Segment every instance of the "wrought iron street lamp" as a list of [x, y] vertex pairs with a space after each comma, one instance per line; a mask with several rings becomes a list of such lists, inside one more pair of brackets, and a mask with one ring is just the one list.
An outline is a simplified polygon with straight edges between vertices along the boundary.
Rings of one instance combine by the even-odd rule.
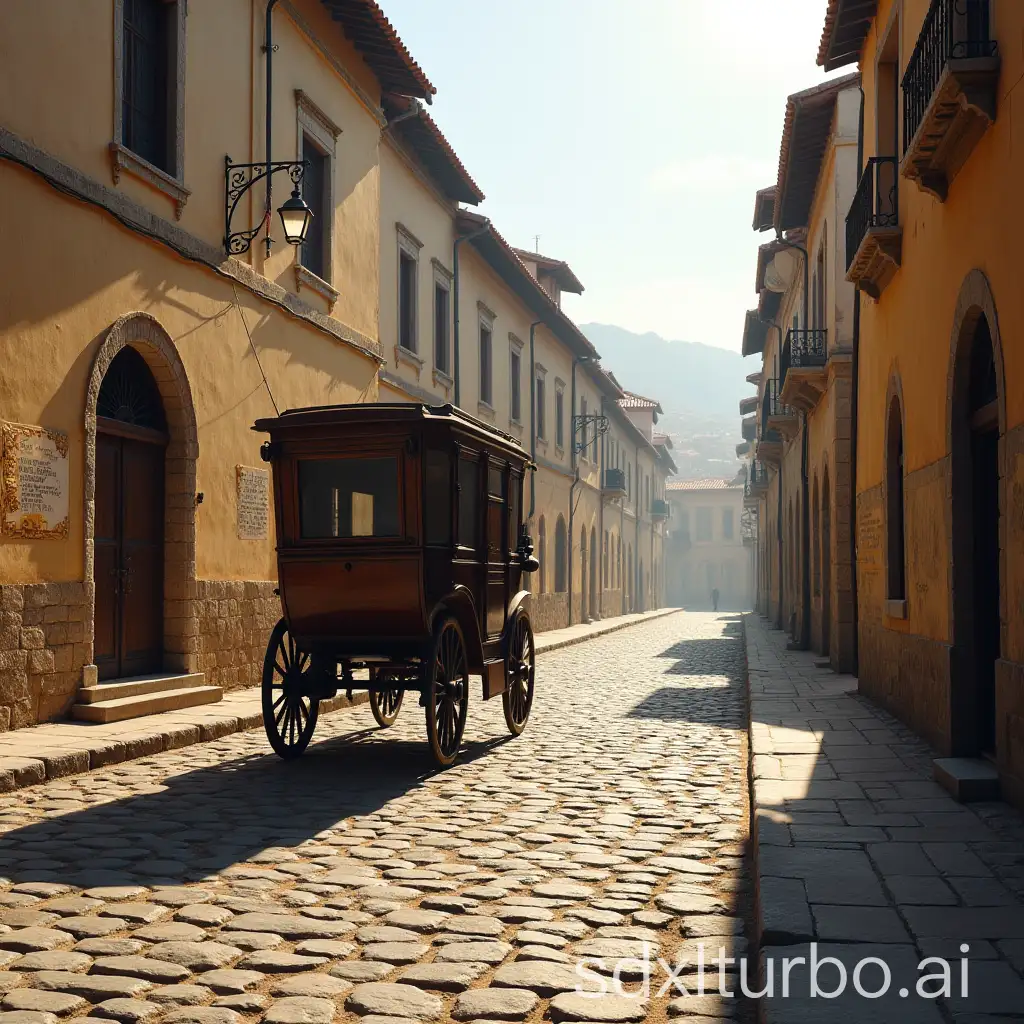
[[[272, 37], [272, 12], [279, 0], [268, 0], [265, 18], [265, 41], [266, 69], [265, 160], [260, 163], [235, 164], [229, 156], [225, 157], [225, 227], [224, 246], [228, 255], [240, 255], [247, 252], [260, 231], [266, 229], [265, 240], [266, 254], [269, 259], [273, 240], [270, 234], [272, 215], [272, 176], [281, 171], [287, 172], [293, 186], [292, 195], [279, 209], [286, 240], [293, 245], [301, 245], [305, 240], [313, 214], [301, 196], [301, 186], [308, 161], [272, 161], [272, 59], [275, 48]], [[232, 231], [232, 218], [242, 197], [260, 180], [266, 180], [264, 216], [255, 227]]]

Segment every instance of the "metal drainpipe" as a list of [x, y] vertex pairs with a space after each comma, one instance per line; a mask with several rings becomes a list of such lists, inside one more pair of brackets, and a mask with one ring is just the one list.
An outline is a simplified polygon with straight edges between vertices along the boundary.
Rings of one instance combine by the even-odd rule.
[[634, 475], [637, 491], [634, 503], [635, 509], [635, 542], [634, 577], [634, 612], [638, 610], [640, 600], [642, 584], [642, 577], [640, 573], [639, 547], [640, 535], [640, 504], [641, 488], [639, 458], [639, 446], [635, 446], [635, 467], [637, 471]]
[[539, 320], [531, 323], [529, 337], [530, 365], [531, 433], [531, 462], [535, 465], [531, 474], [530, 505], [529, 519], [532, 520], [535, 514], [536, 498], [536, 443], [537, 439], [536, 420], [536, 376], [535, 353], [535, 328], [544, 322]]
[[477, 237], [489, 231], [491, 227], [491, 222], [488, 218], [483, 225], [466, 235], [456, 237], [453, 246], [453, 297], [454, 311], [453, 334], [453, 367], [454, 393], [454, 405], [459, 408], [461, 403], [460, 382], [460, 287], [459, 248], [462, 243]]
[[573, 481], [570, 487], [568, 506], [568, 541], [567, 545], [568, 567], [567, 581], [568, 587], [568, 625], [572, 625], [573, 617], [572, 607], [573, 587], [573, 547], [574, 501], [575, 491], [579, 483], [579, 476], [575, 438], [576, 379], [576, 369], [579, 362], [579, 358], [574, 358], [572, 363], [571, 384], [570, 421], [569, 427], [570, 441], [570, 464], [573, 471]]
[[[859, 626], [857, 560], [857, 462], [858, 440], [859, 362], [860, 326], [861, 318], [861, 291], [856, 287], [855, 296], [853, 331], [853, 348], [851, 364], [851, 439], [850, 526], [851, 591], [853, 620], [851, 673], [857, 676], [859, 668]], [[858, 132], [858, 182], [862, 173], [864, 138], [865, 93], [861, 86]]]
[[[599, 485], [599, 534], [600, 554], [598, 558], [600, 576], [599, 595], [599, 611], [598, 618], [603, 617], [603, 596], [606, 583], [606, 572], [605, 568], [606, 562], [610, 571], [610, 550], [605, 557], [604, 506], [604, 499], [603, 490], [606, 460], [607, 431], [601, 435], [598, 487]], [[606, 401], [606, 396], [602, 394], [600, 404], [600, 416], [605, 417]]]
[[270, 258], [272, 242], [270, 231], [272, 208], [272, 176], [271, 172], [272, 152], [272, 61], [274, 49], [272, 34], [272, 12], [279, 0], [268, 0], [265, 17], [266, 88], [265, 141], [265, 154], [266, 168], [265, 172], [266, 188], [265, 223], [265, 244], [266, 260]]
[[[778, 568], [778, 584], [779, 594], [776, 621], [776, 628], [781, 630], [783, 626], [783, 608], [785, 575], [783, 557], [783, 496], [784, 458], [780, 458], [778, 473], [777, 534]], [[770, 322], [766, 325], [770, 328], [775, 328], [779, 333], [779, 349], [781, 354], [782, 342], [782, 329], [780, 325]], [[771, 590], [769, 585], [768, 599], [770, 608]], [[778, 371], [778, 361], [776, 367], [776, 375]]]

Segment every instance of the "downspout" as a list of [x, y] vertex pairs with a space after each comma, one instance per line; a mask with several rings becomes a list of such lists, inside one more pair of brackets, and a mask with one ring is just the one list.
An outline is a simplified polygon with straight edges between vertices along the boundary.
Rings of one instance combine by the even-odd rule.
[[[610, 549], [606, 554], [604, 546], [606, 541], [604, 529], [604, 488], [605, 476], [607, 431], [601, 435], [598, 487], [599, 485], [599, 542], [601, 546], [599, 559], [600, 583], [598, 590], [600, 595], [598, 618], [602, 618], [604, 610], [603, 598], [606, 581], [606, 563], [608, 567], [607, 571], [610, 575], [611, 555]], [[602, 394], [600, 404], [600, 416], [605, 417], [606, 401], [606, 396]]]
[[535, 514], [536, 498], [536, 446], [537, 436], [536, 421], [537, 417], [536, 408], [536, 374], [535, 351], [535, 330], [543, 321], [538, 320], [531, 323], [529, 335], [530, 369], [531, 431], [531, 461], [534, 466], [531, 476], [530, 501], [530, 509], [528, 518], [532, 521]]
[[456, 237], [453, 246], [453, 297], [454, 311], [453, 334], [453, 358], [454, 406], [459, 407], [461, 403], [460, 380], [460, 287], [459, 248], [462, 243], [477, 237], [489, 231], [491, 227], [490, 219], [485, 219], [485, 223], [466, 235]]
[[568, 573], [567, 577], [568, 591], [568, 625], [572, 625], [573, 620], [572, 611], [573, 583], [573, 551], [574, 535], [573, 531], [574, 517], [574, 498], [576, 489], [579, 483], [575, 437], [576, 371], [579, 359], [574, 357], [572, 364], [571, 381], [570, 428], [570, 465], [573, 472], [573, 481], [570, 487], [568, 509], [568, 522], [569, 526], [567, 550], [568, 560]]
[[642, 590], [642, 577], [640, 573], [640, 551], [639, 547], [640, 537], [641, 482], [640, 477], [639, 454], [638, 444], [635, 448], [635, 458], [634, 467], [637, 471], [634, 475], [636, 490], [636, 496], [634, 500], [635, 518], [635, 554], [633, 570], [634, 580], [634, 612], [638, 611]]
[[[783, 482], [784, 458], [780, 458], [778, 470], [777, 535], [778, 568], [777, 581], [779, 593], [775, 628], [781, 630], [783, 626], [783, 619], [784, 581], [785, 577], [783, 555]], [[782, 347], [782, 329], [780, 325], [768, 321], [767, 327], [776, 329], [779, 333], [779, 352]], [[771, 590], [771, 585], [769, 580], [768, 601], [770, 610]], [[778, 374], [778, 361], [775, 368]], [[771, 567], [769, 558], [769, 577]]]
[[265, 136], [265, 160], [266, 200], [264, 220], [266, 230], [265, 241], [266, 261], [270, 258], [272, 242], [270, 235], [270, 229], [272, 210], [272, 176], [271, 172], [272, 152], [272, 65], [274, 48], [272, 34], [272, 12], [279, 0], [268, 0], [265, 17], [266, 89]]
[[[855, 291], [853, 327], [853, 347], [851, 365], [851, 430], [850, 541], [851, 591], [853, 620], [851, 673], [856, 676], [859, 669], [859, 619], [857, 565], [857, 456], [858, 449], [859, 351], [861, 311], [861, 292], [858, 286]], [[865, 94], [861, 86], [858, 131], [858, 163], [857, 168], [858, 182], [862, 172], [864, 139]]]

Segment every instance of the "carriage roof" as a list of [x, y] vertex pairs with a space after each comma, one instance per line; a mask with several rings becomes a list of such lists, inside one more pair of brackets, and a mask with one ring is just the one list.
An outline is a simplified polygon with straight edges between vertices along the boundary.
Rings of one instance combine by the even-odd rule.
[[434, 423], [448, 426], [495, 447], [525, 463], [529, 461], [529, 456], [517, 438], [449, 404], [435, 406], [418, 403], [360, 403], [310, 407], [286, 410], [277, 417], [258, 419], [254, 425], [253, 430], [279, 436], [286, 433], [294, 437], [324, 428], [401, 424]]

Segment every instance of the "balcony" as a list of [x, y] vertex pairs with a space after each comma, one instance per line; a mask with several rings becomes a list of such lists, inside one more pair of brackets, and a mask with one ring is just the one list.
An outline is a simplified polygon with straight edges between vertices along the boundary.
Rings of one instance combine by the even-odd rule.
[[809, 413], [817, 404], [827, 387], [827, 330], [801, 330], [789, 329], [783, 350], [788, 353], [788, 366], [782, 378], [781, 400], [790, 406]]
[[933, 0], [902, 81], [903, 100], [904, 152], [900, 173], [944, 203], [951, 183], [996, 116], [997, 85], [1000, 66], [997, 43], [990, 38], [990, 0]]
[[737, 458], [744, 458], [751, 452], [751, 441], [743, 441], [735, 446], [735, 450]]
[[669, 519], [671, 511], [669, 503], [664, 499], [652, 499], [650, 512], [652, 519], [661, 520]]
[[757, 395], [751, 395], [740, 400], [739, 407], [740, 416], [745, 416], [756, 412], [759, 404], [759, 400]]
[[902, 248], [902, 230], [899, 225], [897, 161], [895, 157], [873, 157], [868, 160], [846, 220], [847, 280], [857, 285], [876, 301], [895, 275], [901, 264]]
[[785, 402], [782, 397], [782, 382], [778, 379], [772, 379], [767, 382], [762, 407], [762, 441], [758, 447], [758, 457], [763, 458], [761, 450], [763, 444], [774, 431], [776, 440], [791, 440], [799, 431], [799, 421], [796, 409]]
[[750, 465], [746, 482], [744, 486], [744, 504], [748, 507], [755, 507], [761, 497], [768, 491], [768, 470], [766, 464], [758, 460], [754, 460]]
[[752, 441], [756, 439], [757, 435], [757, 419], [756, 415], [752, 415], [745, 418], [741, 421], [741, 435], [745, 441]]
[[604, 475], [602, 491], [603, 495], [606, 500], [625, 498], [627, 494], [626, 485], [625, 474], [623, 470], [618, 468], [610, 468], [604, 470]]

